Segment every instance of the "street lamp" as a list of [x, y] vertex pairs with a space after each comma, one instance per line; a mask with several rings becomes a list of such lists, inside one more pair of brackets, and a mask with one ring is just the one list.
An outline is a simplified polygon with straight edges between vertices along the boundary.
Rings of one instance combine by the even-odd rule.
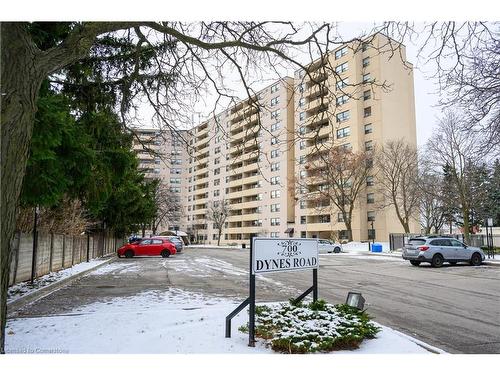
[[346, 304], [352, 307], [358, 308], [359, 310], [363, 310], [364, 306], [365, 300], [361, 293], [357, 292], [349, 292], [347, 296], [345, 304]]

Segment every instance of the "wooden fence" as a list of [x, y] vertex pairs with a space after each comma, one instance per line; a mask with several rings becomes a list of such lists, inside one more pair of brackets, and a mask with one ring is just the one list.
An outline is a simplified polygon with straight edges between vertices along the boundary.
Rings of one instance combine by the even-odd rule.
[[[115, 253], [118, 248], [126, 241], [124, 238], [117, 238], [110, 235], [99, 234], [75, 236], [49, 233], [38, 233], [35, 269], [36, 278], [52, 272], [71, 267], [76, 264], [87, 261], [87, 254], [89, 259], [97, 258]], [[9, 284], [12, 285], [24, 281], [30, 280], [31, 276], [33, 260], [33, 233], [26, 233], [16, 232], [13, 243], [13, 253], [11, 262]]]

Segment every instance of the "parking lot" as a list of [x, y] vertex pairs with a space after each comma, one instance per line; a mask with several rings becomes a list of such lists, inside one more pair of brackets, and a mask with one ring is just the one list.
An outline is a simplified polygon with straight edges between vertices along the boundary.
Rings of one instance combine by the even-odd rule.
[[[321, 255], [319, 274], [319, 297], [333, 303], [344, 302], [348, 291], [360, 291], [366, 299], [368, 311], [377, 322], [389, 326], [451, 353], [500, 353], [500, 267], [488, 266], [472, 267], [465, 265], [447, 266], [437, 269], [427, 266], [415, 267], [397, 257], [389, 257], [343, 253]], [[201, 248], [187, 248], [184, 252], [167, 259], [157, 257], [120, 259], [88, 275], [34, 303], [20, 310], [10, 312], [11, 317], [45, 316], [74, 313], [79, 307], [97, 301], [105, 301], [114, 297], [132, 296], [147, 291], [174, 288], [216, 296], [221, 296], [243, 300], [248, 294], [248, 251]], [[257, 277], [257, 302], [286, 300], [297, 296], [312, 284], [312, 272], [298, 271], [292, 272], [269, 274]]]

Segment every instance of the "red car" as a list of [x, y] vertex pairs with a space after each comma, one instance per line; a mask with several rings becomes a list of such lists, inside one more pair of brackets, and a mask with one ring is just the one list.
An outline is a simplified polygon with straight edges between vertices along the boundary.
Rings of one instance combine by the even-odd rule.
[[149, 238], [136, 242], [130, 244], [126, 244], [119, 248], [117, 252], [118, 257], [124, 256], [127, 258], [131, 258], [135, 256], [157, 256], [161, 255], [162, 257], [166, 258], [172, 255], [176, 254], [176, 249], [175, 245], [166, 239], [158, 238], [152, 237], [154, 238]]

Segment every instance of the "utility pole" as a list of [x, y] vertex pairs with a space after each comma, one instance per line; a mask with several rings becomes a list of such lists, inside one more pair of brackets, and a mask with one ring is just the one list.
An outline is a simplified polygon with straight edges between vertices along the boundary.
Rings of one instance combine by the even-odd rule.
[[32, 261], [31, 274], [30, 283], [33, 285], [36, 273], [37, 250], [38, 240], [37, 225], [39, 210], [38, 204], [37, 206], [35, 206], [34, 218], [33, 233], [33, 242], [32, 257]]

